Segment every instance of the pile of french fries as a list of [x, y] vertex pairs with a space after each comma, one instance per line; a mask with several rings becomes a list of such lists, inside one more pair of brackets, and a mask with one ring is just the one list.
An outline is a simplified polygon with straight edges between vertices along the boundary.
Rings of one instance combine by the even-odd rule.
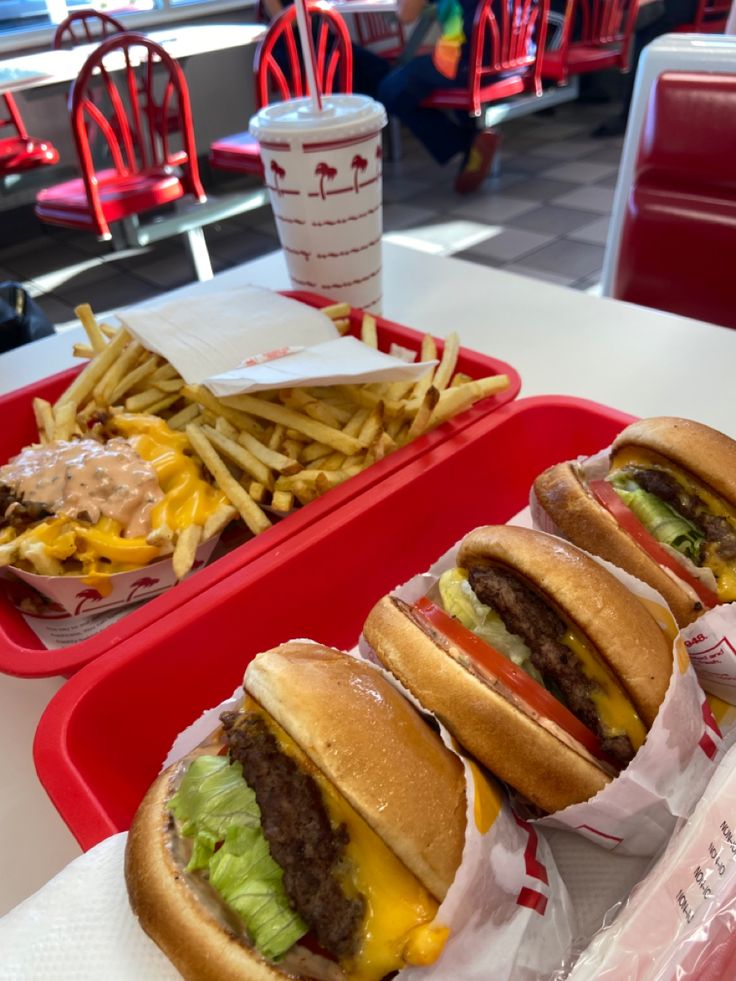
[[[201, 385], [189, 385], [165, 359], [147, 350], [124, 330], [98, 323], [87, 304], [75, 309], [90, 343], [75, 346], [74, 355], [91, 360], [54, 405], [37, 398], [33, 403], [41, 441], [94, 434], [95, 420], [120, 413], [145, 413], [162, 417], [172, 429], [185, 432], [194, 455], [199, 458], [231, 505], [230, 517], [239, 514], [252, 534], [263, 532], [275, 519], [312, 500], [484, 398], [509, 386], [504, 374], [475, 380], [456, 371], [459, 343], [456, 333], [447, 337], [440, 362], [417, 381], [391, 383], [295, 388], [218, 399]], [[185, 569], [202, 537], [201, 531], [180, 534], [188, 544], [179, 546], [178, 569]], [[348, 331], [350, 307], [344, 303], [323, 308], [342, 334]], [[361, 340], [377, 348], [376, 319], [366, 313], [362, 320]], [[435, 339], [428, 335], [422, 339], [420, 359], [426, 361], [437, 359]]]

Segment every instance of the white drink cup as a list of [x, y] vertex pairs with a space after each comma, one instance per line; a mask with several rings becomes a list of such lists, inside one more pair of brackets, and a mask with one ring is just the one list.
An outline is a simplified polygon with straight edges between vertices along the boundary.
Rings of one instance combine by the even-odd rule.
[[363, 309], [380, 312], [382, 292], [381, 255], [382, 214], [382, 174], [381, 131], [387, 120], [384, 106], [363, 95], [335, 94], [323, 97], [323, 112], [316, 113], [309, 98], [290, 100], [265, 107], [250, 120], [250, 132], [259, 143], [272, 207], [294, 289], [316, 292]]

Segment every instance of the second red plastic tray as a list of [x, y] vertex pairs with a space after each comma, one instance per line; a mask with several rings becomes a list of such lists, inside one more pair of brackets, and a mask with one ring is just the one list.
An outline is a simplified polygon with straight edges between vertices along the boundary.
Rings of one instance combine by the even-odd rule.
[[290, 540], [287, 549], [273, 549], [135, 636], [74, 676], [54, 698], [41, 719], [35, 742], [35, 762], [42, 783], [82, 847], [89, 848], [104, 837], [127, 828], [146, 789], [156, 775], [176, 735], [204, 711], [232, 693], [254, 654], [291, 638], [309, 638], [345, 649], [355, 645], [367, 613], [380, 597], [430, 564], [465, 533], [481, 523], [504, 523], [526, 505], [531, 484], [537, 474], [551, 464], [604, 448], [633, 417], [591, 402], [560, 397], [520, 400], [469, 426], [375, 486], [369, 495], [355, 497]]

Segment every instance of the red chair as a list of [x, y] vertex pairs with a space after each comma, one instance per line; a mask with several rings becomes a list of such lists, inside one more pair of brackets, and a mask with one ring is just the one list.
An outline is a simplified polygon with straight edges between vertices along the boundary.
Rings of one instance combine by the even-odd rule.
[[[88, 230], [108, 241], [112, 236], [110, 224], [129, 219], [187, 196], [201, 202], [206, 199], [199, 176], [187, 85], [180, 68], [161, 46], [141, 35], [126, 33], [110, 36], [92, 53], [81, 70], [70, 94], [71, 124], [82, 176], [43, 190], [37, 195], [35, 211], [40, 220], [52, 224]], [[92, 124], [103, 135], [113, 166], [97, 171], [92, 155], [88, 124]], [[179, 151], [172, 148], [167, 122], [171, 113], [176, 113], [182, 146]], [[154, 67], [159, 98], [154, 93]]]
[[712, 33], [719, 34], [724, 33], [731, 8], [731, 0], [699, 0], [694, 19], [692, 23], [678, 26], [675, 30], [676, 33]]
[[52, 43], [53, 49], [60, 49], [66, 46], [73, 47], [77, 45], [94, 42], [125, 31], [123, 24], [108, 14], [100, 11], [90, 9], [73, 12], [58, 25]]
[[[59, 159], [58, 150], [49, 142], [29, 136], [13, 96], [9, 93], [4, 93], [1, 98], [0, 108], [4, 107], [5, 114], [0, 117], [0, 179], [13, 174], [19, 174], [43, 166], [56, 164]], [[4, 135], [5, 132], [12, 132], [12, 135]]]
[[403, 24], [394, 14], [374, 13], [353, 14], [358, 44], [372, 50], [381, 57], [391, 61], [397, 60], [404, 51], [406, 44], [406, 37]]
[[715, 71], [667, 71], [658, 77], [649, 100], [630, 188], [626, 198], [620, 243], [608, 243], [617, 247], [610, 292], [616, 298], [736, 328], [736, 281], [732, 262], [736, 251], [736, 183], [733, 166], [736, 155], [736, 75]]
[[[257, 49], [254, 61], [255, 95], [256, 110], [273, 102], [308, 95], [307, 79], [300, 57], [295, 5], [288, 7], [274, 19]], [[318, 80], [324, 93], [341, 92], [349, 94], [352, 90], [352, 43], [345, 23], [339, 15], [327, 7], [310, 4], [309, 8], [315, 42]], [[263, 170], [258, 143], [247, 131], [214, 141], [210, 146], [209, 162], [213, 168], [263, 177]], [[284, 58], [288, 66], [285, 71], [283, 65]]]
[[468, 82], [466, 86], [436, 90], [422, 102], [422, 106], [443, 109], [464, 110], [474, 116], [481, 116], [485, 106], [519, 94], [541, 95], [541, 57], [546, 37], [548, 0], [503, 0], [500, 21], [493, 10], [493, 0], [483, 0], [476, 10], [470, 47]]
[[628, 70], [632, 34], [638, 14], [639, 0], [568, 0], [564, 18], [560, 44], [557, 49], [544, 52], [541, 71], [543, 78], [562, 85], [568, 82], [569, 77], [612, 68], [625, 72]]

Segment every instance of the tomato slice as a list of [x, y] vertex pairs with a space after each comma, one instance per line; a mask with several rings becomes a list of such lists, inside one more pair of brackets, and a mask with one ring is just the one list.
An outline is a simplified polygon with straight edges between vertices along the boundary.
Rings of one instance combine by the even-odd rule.
[[708, 608], [718, 605], [718, 596], [695, 577], [663, 548], [659, 542], [655, 539], [632, 511], [621, 500], [613, 487], [606, 480], [593, 480], [588, 486], [595, 499], [608, 511], [626, 533], [658, 564], [668, 569], [693, 589], [702, 603]]
[[525, 671], [427, 598], [423, 597], [415, 605], [415, 610], [428, 621], [431, 625], [522, 700], [532, 711], [552, 721], [585, 747], [592, 755], [610, 765], [611, 760], [603, 751], [598, 737], [549, 692]]

